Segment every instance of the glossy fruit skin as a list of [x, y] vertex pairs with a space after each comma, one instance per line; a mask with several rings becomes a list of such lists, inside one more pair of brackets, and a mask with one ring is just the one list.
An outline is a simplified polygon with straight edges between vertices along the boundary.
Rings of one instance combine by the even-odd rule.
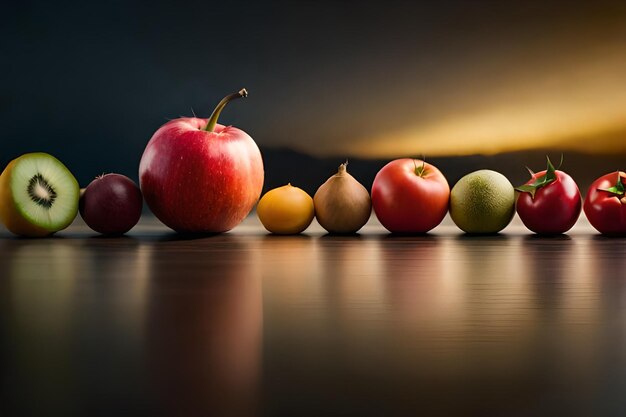
[[[528, 229], [538, 234], [563, 234], [572, 228], [578, 219], [582, 208], [582, 200], [578, 186], [571, 176], [561, 171], [555, 170], [556, 179], [544, 186], [537, 189], [533, 198], [530, 192], [520, 192], [516, 202], [516, 210], [521, 220]], [[526, 184], [530, 184], [540, 177], [546, 175], [546, 170], [534, 174]]]
[[234, 127], [217, 124], [213, 132], [203, 131], [208, 119], [192, 118], [178, 118], [167, 123], [157, 130], [149, 142], [141, 159], [139, 173], [141, 191], [147, 204], [156, 217], [169, 227], [179, 232], [196, 233], [216, 233], [228, 231], [236, 226], [247, 216], [260, 196], [264, 179], [263, 161], [258, 147], [251, 137], [241, 130]]
[[614, 194], [600, 189], [607, 189], [615, 186], [618, 176], [623, 184], [626, 184], [626, 172], [619, 171], [607, 174], [595, 180], [589, 188], [584, 203], [584, 211], [588, 220], [594, 228], [603, 234], [610, 235], [626, 235], [626, 195], [618, 196]]
[[134, 227], [140, 219], [143, 203], [142, 193], [137, 185], [128, 177], [118, 174], [107, 174], [93, 180], [85, 189], [80, 199], [79, 208], [81, 216], [87, 225], [95, 231], [102, 234], [119, 235], [126, 233]]
[[297, 234], [303, 232], [311, 223], [314, 217], [314, 204], [313, 200], [306, 192], [299, 188], [289, 184], [269, 191], [261, 198], [257, 207], [257, 214], [262, 224], [269, 232], [276, 234]]
[[[450, 189], [447, 181], [441, 172], [434, 166], [419, 160], [405, 158], [391, 161], [378, 172], [373, 182], [371, 194], [372, 206], [377, 217], [383, 226], [391, 232], [396, 233], [426, 233], [441, 223], [448, 210]], [[423, 166], [424, 170], [423, 175], [417, 175], [416, 170]]]

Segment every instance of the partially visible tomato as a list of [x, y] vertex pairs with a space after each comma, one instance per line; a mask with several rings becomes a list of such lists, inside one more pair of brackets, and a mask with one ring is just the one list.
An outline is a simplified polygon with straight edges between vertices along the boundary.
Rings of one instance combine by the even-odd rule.
[[260, 200], [257, 206], [257, 215], [263, 225], [269, 232], [277, 234], [298, 234], [305, 230], [311, 223], [314, 217], [314, 206], [313, 199], [303, 190], [290, 184], [269, 190]]
[[565, 233], [573, 227], [579, 217], [582, 205], [582, 201], [579, 189], [575, 181], [566, 173], [555, 169], [548, 158], [548, 166], [546, 170], [531, 175], [531, 179], [523, 185], [515, 189], [520, 192], [516, 204], [516, 209], [519, 216], [526, 227], [537, 234], [558, 234]]
[[405, 158], [391, 161], [378, 172], [373, 183], [371, 195], [372, 205], [377, 217], [385, 228], [392, 232], [401, 233], [425, 233], [440, 224], [447, 212], [449, 203], [450, 189], [447, 181], [441, 172], [434, 166], [423, 161]]
[[601, 233], [609, 235], [626, 235], [626, 173], [621, 171], [611, 173], [607, 174], [595, 180], [591, 185], [587, 193], [584, 204], [584, 211], [591, 225]]

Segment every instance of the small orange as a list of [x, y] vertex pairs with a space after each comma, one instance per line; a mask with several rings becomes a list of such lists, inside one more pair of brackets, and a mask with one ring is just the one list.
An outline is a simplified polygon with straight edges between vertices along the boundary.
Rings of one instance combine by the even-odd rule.
[[269, 232], [277, 234], [298, 234], [305, 230], [311, 223], [314, 217], [314, 206], [313, 199], [303, 190], [288, 183], [287, 185], [270, 190], [260, 200], [257, 207], [257, 214], [262, 224]]

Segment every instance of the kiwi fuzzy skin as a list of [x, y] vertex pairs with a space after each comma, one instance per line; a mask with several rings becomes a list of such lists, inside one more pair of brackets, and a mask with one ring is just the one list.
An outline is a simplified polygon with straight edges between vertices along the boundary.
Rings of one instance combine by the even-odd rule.
[[450, 217], [460, 229], [469, 234], [492, 234], [500, 232], [509, 224], [515, 213], [515, 201], [514, 190], [508, 179], [498, 172], [487, 170], [479, 170], [467, 175], [457, 182], [451, 191], [450, 200]]
[[54, 231], [47, 230], [28, 221], [21, 213], [18, 209], [10, 186], [13, 169], [19, 160], [19, 157], [9, 163], [0, 176], [0, 219], [7, 229], [14, 234], [29, 237], [43, 237], [51, 235]]

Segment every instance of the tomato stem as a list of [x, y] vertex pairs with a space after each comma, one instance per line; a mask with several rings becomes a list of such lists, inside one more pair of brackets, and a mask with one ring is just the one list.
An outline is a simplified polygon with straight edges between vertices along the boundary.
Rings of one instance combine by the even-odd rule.
[[[536, 178], [533, 182], [516, 187], [515, 190], [522, 192], [529, 192], [533, 200], [537, 190], [548, 185], [553, 182], [557, 180], [556, 171], [554, 166], [548, 156], [546, 156], [547, 160], [547, 166], [546, 173]], [[534, 173], [527, 167], [531, 175], [534, 176]], [[563, 161], [563, 154], [559, 166], [560, 167]]]
[[617, 173], [617, 179], [616, 184], [612, 187], [605, 189], [600, 188], [597, 190], [602, 191], [603, 191], [611, 193], [617, 196], [624, 196], [624, 200], [623, 198], [622, 201], [624, 204], [626, 197], [626, 188], [622, 182], [620, 172], [619, 170]]

